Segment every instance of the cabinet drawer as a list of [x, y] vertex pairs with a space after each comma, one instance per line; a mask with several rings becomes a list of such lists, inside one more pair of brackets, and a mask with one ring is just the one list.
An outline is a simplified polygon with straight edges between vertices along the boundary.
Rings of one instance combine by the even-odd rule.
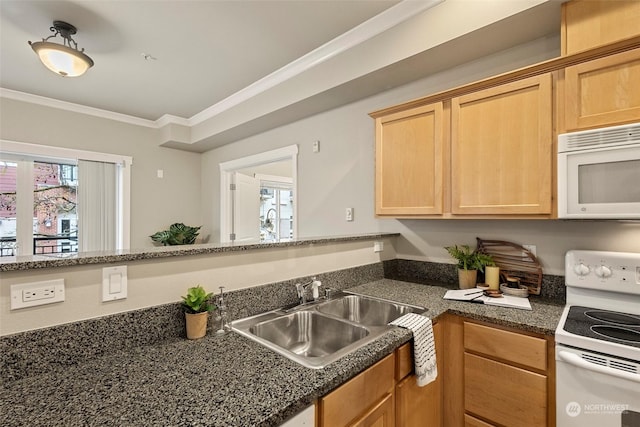
[[414, 368], [412, 352], [412, 344], [413, 343], [409, 342], [400, 347], [396, 351], [396, 358], [395, 377], [396, 381], [400, 381], [412, 372]]
[[393, 390], [395, 361], [394, 354], [391, 354], [344, 384], [320, 400], [320, 413], [322, 425], [336, 427], [345, 426], [352, 422], [369, 408], [381, 400], [383, 396]]
[[465, 410], [501, 425], [530, 427], [547, 425], [547, 378], [548, 377], [471, 354], [465, 353], [464, 361], [465, 383], [464, 400]]
[[547, 342], [543, 339], [471, 323], [464, 322], [464, 348], [468, 350], [522, 365], [541, 370], [546, 371], [547, 367]]

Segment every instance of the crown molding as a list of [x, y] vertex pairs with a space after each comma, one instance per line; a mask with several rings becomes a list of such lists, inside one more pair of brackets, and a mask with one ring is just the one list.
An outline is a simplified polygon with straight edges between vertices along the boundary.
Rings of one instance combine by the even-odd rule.
[[259, 80], [242, 89], [219, 102], [192, 116], [189, 120], [192, 126], [197, 125], [258, 95], [358, 45], [372, 38], [422, 12], [441, 3], [446, 0], [426, 0], [424, 1], [403, 1], [382, 12], [339, 36]]
[[[301, 57], [189, 118], [166, 114], [154, 121], [116, 112], [18, 91], [0, 87], [0, 97], [73, 112], [154, 129], [169, 129], [173, 126], [191, 128], [208, 120], [278, 85], [283, 83], [340, 54], [376, 36], [434, 6], [447, 0], [404, 0]], [[182, 146], [187, 146], [197, 141], [178, 141]], [[162, 145], [168, 141], [160, 141]]]
[[79, 104], [27, 93], [4, 88], [0, 88], [0, 98], [5, 98], [34, 104], [57, 109], [79, 113], [122, 122], [145, 127], [154, 128], [158, 127], [155, 121], [148, 120], [133, 116]]

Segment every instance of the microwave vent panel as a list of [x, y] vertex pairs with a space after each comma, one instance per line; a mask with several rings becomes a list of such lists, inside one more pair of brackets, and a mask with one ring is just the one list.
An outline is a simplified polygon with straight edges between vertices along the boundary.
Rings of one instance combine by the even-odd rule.
[[619, 146], [635, 144], [640, 144], [640, 124], [627, 125], [565, 134], [559, 136], [559, 152], [587, 149], [608, 148], [614, 146]]

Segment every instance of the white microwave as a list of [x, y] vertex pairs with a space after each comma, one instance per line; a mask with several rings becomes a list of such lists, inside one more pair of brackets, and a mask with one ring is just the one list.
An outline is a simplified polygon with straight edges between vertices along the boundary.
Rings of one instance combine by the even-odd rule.
[[640, 123], [562, 134], [558, 135], [558, 180], [558, 217], [570, 219], [640, 219]]

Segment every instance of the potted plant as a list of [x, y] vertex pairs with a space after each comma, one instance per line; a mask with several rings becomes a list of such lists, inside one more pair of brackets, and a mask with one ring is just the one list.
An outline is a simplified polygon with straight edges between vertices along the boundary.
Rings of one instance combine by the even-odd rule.
[[196, 339], [204, 337], [206, 333], [209, 312], [215, 309], [215, 306], [209, 302], [214, 293], [207, 293], [201, 285], [189, 288], [186, 295], [182, 297], [182, 305], [185, 311], [186, 327], [186, 334], [188, 339]]
[[201, 226], [195, 227], [188, 226], [182, 223], [175, 223], [170, 225], [169, 229], [157, 232], [150, 236], [153, 241], [160, 243], [165, 246], [172, 245], [180, 245], [193, 244], [198, 236]]
[[478, 269], [483, 273], [485, 265], [494, 265], [493, 258], [489, 255], [470, 249], [469, 245], [455, 245], [453, 246], [445, 247], [451, 257], [457, 261], [459, 285], [461, 289], [466, 289], [476, 287]]

